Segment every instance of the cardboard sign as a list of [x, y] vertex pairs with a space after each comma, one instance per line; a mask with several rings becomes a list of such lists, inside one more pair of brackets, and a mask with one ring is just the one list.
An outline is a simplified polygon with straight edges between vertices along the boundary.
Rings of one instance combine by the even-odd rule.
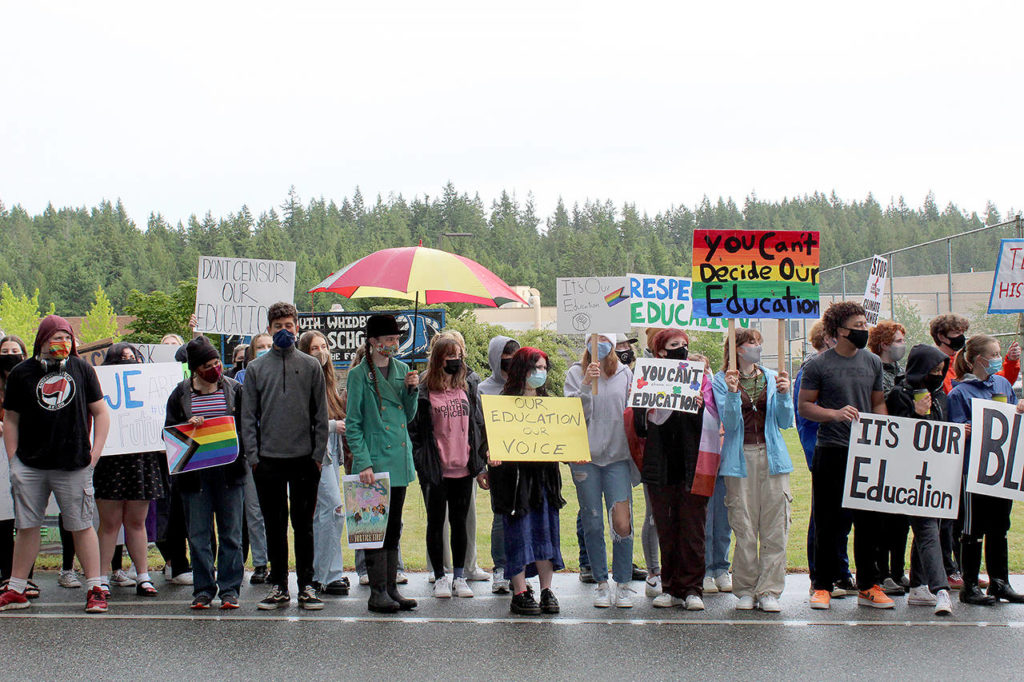
[[843, 500], [843, 506], [847, 508], [934, 518], [956, 518], [959, 506], [963, 460], [966, 443], [966, 429], [960, 424], [863, 413], [859, 421], [852, 424]]
[[172, 344], [135, 344], [135, 347], [141, 352], [143, 362], [148, 363], [168, 363], [175, 362], [175, 355], [180, 346]]
[[645, 409], [656, 408], [693, 413], [697, 413], [699, 409], [698, 399], [701, 394], [705, 363], [687, 360], [675, 360], [648, 358], [638, 358], [634, 367], [632, 388], [627, 405], [635, 409]]
[[1024, 312], [1024, 239], [1001, 239], [988, 310], [988, 313], [1019, 313]]
[[[630, 274], [626, 276], [629, 282], [630, 302], [630, 324], [634, 327], [654, 327], [704, 331], [727, 332], [727, 324], [724, 318], [693, 318], [692, 289], [692, 282], [691, 278], [652, 275]], [[736, 324], [741, 328], [750, 328], [750, 319], [739, 319]]]
[[446, 326], [445, 310], [439, 309], [419, 310], [416, 328], [417, 339], [412, 340], [414, 311], [386, 311], [319, 313], [299, 313], [299, 326], [301, 331], [318, 330], [326, 336], [333, 364], [340, 367], [348, 367], [357, 350], [366, 343], [365, 334], [366, 321], [373, 314], [385, 313], [394, 315], [401, 331], [398, 354], [394, 357], [404, 362], [425, 362], [428, 358], [429, 341]]
[[164, 426], [167, 401], [173, 389], [183, 380], [182, 366], [176, 363], [136, 364], [101, 366], [95, 368], [111, 418], [110, 430], [103, 450], [103, 456], [160, 451], [165, 449], [162, 434]]
[[889, 262], [885, 257], [874, 255], [869, 273], [862, 305], [865, 310], [868, 324], [872, 326], [877, 324], [883, 296], [885, 291], [889, 268]]
[[582, 278], [557, 278], [557, 332], [563, 334], [626, 333], [630, 330], [629, 313], [629, 293], [625, 277], [586, 277]]
[[1000, 402], [975, 398], [971, 400], [972, 412], [972, 431], [966, 487], [967, 492], [1014, 500], [1024, 500], [1024, 454], [1021, 450], [1024, 439], [1022, 431], [1022, 415], [1016, 413], [1015, 406]]
[[819, 232], [808, 231], [694, 230], [692, 270], [694, 318], [740, 318], [763, 319], [819, 318]]
[[80, 357], [93, 367], [98, 367], [102, 365], [107, 351], [114, 343], [112, 339], [106, 339], [88, 344], [79, 345], [77, 348]]
[[227, 258], [200, 256], [198, 271], [196, 313], [198, 324], [195, 331], [203, 333], [249, 335], [261, 333], [267, 326], [267, 309], [275, 302], [293, 302], [296, 262], [254, 259]]
[[590, 461], [588, 434], [581, 399], [575, 398], [482, 395], [481, 399], [491, 459], [497, 461], [524, 461], [571, 462]]
[[170, 475], [230, 464], [235, 461], [239, 454], [238, 438], [233, 417], [224, 416], [205, 419], [202, 425], [183, 424], [164, 428], [163, 436]]
[[371, 485], [360, 483], [358, 475], [343, 475], [342, 481], [349, 548], [357, 549], [379, 549], [383, 547], [387, 527], [390, 499], [390, 478], [388, 472], [374, 473], [375, 482]]

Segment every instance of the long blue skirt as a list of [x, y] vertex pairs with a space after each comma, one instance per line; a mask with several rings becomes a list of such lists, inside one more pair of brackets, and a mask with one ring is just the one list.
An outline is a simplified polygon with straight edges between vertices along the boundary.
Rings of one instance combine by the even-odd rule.
[[545, 495], [542, 508], [531, 510], [525, 517], [515, 518], [506, 514], [502, 516], [505, 538], [506, 561], [505, 574], [509, 578], [525, 570], [527, 579], [538, 575], [535, 562], [541, 560], [551, 560], [555, 571], [565, 568], [560, 549], [559, 515], [557, 510], [551, 508]]

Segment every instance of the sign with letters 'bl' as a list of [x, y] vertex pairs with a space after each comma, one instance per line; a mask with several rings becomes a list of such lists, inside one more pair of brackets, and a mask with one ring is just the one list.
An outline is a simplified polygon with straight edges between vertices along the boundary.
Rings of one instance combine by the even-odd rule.
[[102, 454], [111, 455], [164, 451], [163, 432], [167, 401], [174, 387], [183, 380], [182, 366], [176, 362], [155, 364], [134, 364], [99, 366], [95, 368], [110, 416], [110, 429]]
[[863, 413], [859, 420], [852, 423], [842, 507], [862, 510], [936, 518], [956, 518], [959, 506], [963, 458], [966, 441], [965, 426], [960, 424]]
[[1024, 453], [1022, 449], [1024, 434], [1021, 414], [1016, 413], [1015, 405], [975, 398], [971, 401], [972, 411], [972, 433], [966, 487], [967, 492], [1014, 500], [1024, 500]]
[[988, 309], [988, 313], [1024, 313], [1024, 239], [1003, 239], [1001, 242]]
[[491, 461], [577, 462], [591, 461], [587, 428], [580, 398], [528, 396], [507, 396], [481, 395], [485, 426]]
[[[629, 282], [630, 308], [630, 324], [634, 327], [651, 327], [722, 332], [726, 332], [728, 327], [725, 318], [693, 318], [692, 289], [692, 279], [682, 277], [630, 274], [626, 276]], [[741, 319], [736, 321], [739, 328], [749, 328], [750, 324], [749, 319]]]
[[819, 318], [819, 233], [812, 231], [694, 230], [692, 270], [694, 318], [741, 318], [762, 319]]

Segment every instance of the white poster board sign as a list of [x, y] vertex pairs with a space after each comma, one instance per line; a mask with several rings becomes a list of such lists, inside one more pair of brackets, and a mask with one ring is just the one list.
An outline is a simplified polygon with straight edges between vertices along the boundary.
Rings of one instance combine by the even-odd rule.
[[1024, 312], [1024, 239], [1002, 239], [994, 275], [994, 279], [987, 313], [1019, 313]]
[[966, 487], [967, 492], [1014, 500], [1024, 500], [1024, 453], [1020, 450], [1024, 439], [1022, 431], [1022, 415], [1016, 413], [1016, 407], [1005, 403], [974, 398], [971, 402], [972, 410], [972, 431]]
[[705, 366], [703, 362], [684, 360], [675, 360], [648, 358], [638, 358], [634, 367], [632, 389], [626, 405], [638, 409], [665, 409], [693, 413], [697, 413], [700, 407], [697, 400], [701, 394]]
[[860, 420], [852, 424], [842, 507], [861, 510], [937, 518], [956, 518], [959, 507], [963, 460], [966, 435], [964, 425], [951, 423], [862, 413]]
[[889, 271], [889, 262], [885, 257], [874, 255], [868, 277], [863, 302], [868, 324], [872, 326], [877, 324]]
[[295, 262], [255, 259], [247, 259], [200, 256], [199, 262], [196, 300], [197, 332], [233, 335], [254, 335], [266, 330], [267, 324], [267, 309], [276, 302], [294, 303]]
[[141, 353], [143, 362], [148, 363], [168, 363], [175, 362], [175, 354], [181, 346], [170, 344], [136, 344], [135, 346]]
[[134, 364], [99, 366], [95, 368], [111, 418], [110, 430], [103, 450], [103, 456], [158, 451], [164, 451], [162, 432], [164, 426], [167, 400], [175, 386], [183, 380], [182, 365], [177, 363], [161, 363], [157, 364]]
[[[693, 317], [692, 290], [692, 282], [690, 278], [682, 277], [636, 274], [628, 274], [630, 302], [630, 324], [634, 327], [653, 327], [703, 331], [726, 332], [728, 328], [728, 320], [721, 318], [708, 318], [702, 319]], [[737, 328], [749, 328], [750, 323], [749, 319], [737, 319]]]
[[557, 278], [557, 332], [563, 334], [626, 333], [630, 330], [629, 315], [629, 294], [626, 277], [583, 277], [579, 278]]

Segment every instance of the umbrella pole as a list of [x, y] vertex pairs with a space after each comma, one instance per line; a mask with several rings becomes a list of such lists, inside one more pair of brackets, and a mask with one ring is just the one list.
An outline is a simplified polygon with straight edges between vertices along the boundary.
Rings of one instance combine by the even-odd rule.
[[414, 321], [412, 341], [412, 360], [415, 360], [417, 345], [418, 319], [418, 310], [419, 296], [417, 291], [415, 300]]

